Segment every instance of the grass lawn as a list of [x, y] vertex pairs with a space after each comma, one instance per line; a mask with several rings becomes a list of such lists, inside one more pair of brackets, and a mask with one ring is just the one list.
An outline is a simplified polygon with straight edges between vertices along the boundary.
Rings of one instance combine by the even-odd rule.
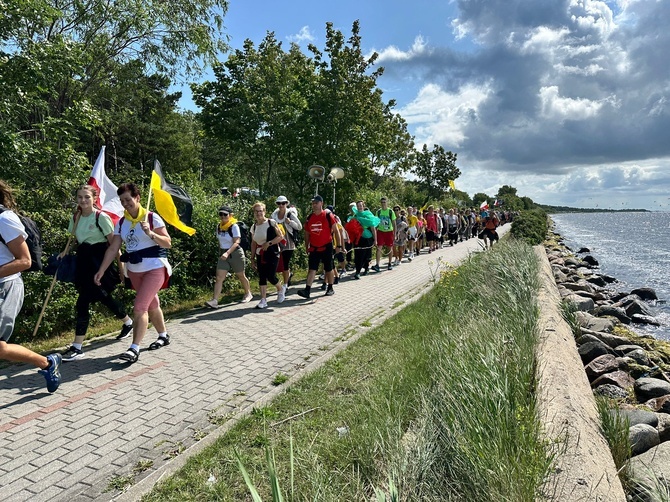
[[238, 464], [238, 456], [263, 500], [280, 500], [272, 495], [268, 466], [275, 466], [277, 485], [286, 500], [350, 501], [370, 500], [534, 501], [552, 461], [542, 438], [536, 411], [534, 352], [538, 311], [535, 298], [539, 287], [536, 257], [529, 246], [512, 241], [499, 243], [491, 252], [477, 254], [456, 270], [444, 272], [432, 291], [356, 341], [320, 368], [289, 387], [269, 405], [256, 409], [200, 454], [190, 459], [176, 475], [164, 480], [141, 500], [252, 500], [250, 492]]

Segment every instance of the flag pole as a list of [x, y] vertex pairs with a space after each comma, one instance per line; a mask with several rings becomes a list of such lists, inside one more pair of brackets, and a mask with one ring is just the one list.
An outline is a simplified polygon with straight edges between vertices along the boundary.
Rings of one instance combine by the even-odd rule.
[[148, 221], [148, 214], [150, 210], [150, 207], [152, 195], [152, 184], [151, 182], [155, 168], [152, 171], [150, 181], [149, 189], [146, 208], [147, 213], [146, 213], [144, 222]]
[[[49, 301], [58, 276], [58, 271], [57, 269], [50, 286], [39, 316], [35, 327], [33, 333], [33, 339], [36, 335], [44, 315], [47, 305]], [[67, 255], [69, 251], [72, 239], [75, 234], [81, 215], [81, 213], [79, 213], [78, 217], [75, 218], [74, 225], [63, 252], [63, 256]]]

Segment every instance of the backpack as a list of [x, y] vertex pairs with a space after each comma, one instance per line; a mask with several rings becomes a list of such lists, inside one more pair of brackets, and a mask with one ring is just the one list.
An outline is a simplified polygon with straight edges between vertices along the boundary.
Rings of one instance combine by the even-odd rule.
[[[43, 247], [41, 233], [35, 221], [16, 212], [16, 214], [23, 225], [27, 234], [28, 234], [26, 241], [30, 254], [31, 260], [31, 265], [28, 271], [37, 271], [42, 270], [42, 253]], [[0, 214], [8, 209], [0, 204]], [[6, 244], [4, 241], [0, 235], [0, 242]]]
[[[250, 237], [250, 231], [248, 226], [242, 221], [237, 221], [236, 223], [240, 231], [240, 246], [243, 251], [248, 251], [251, 249], [251, 245], [249, 235]], [[233, 236], [232, 231], [232, 224], [228, 229], [229, 234], [231, 237]]]
[[[292, 240], [296, 246], [300, 245], [303, 241], [303, 236], [301, 231], [296, 229], [292, 227], [287, 227], [285, 224], [285, 226], [289, 232], [290, 230]], [[290, 215], [291, 214], [287, 212], [285, 220], [286, 219], [291, 219]], [[297, 219], [297, 214], [296, 217]]]

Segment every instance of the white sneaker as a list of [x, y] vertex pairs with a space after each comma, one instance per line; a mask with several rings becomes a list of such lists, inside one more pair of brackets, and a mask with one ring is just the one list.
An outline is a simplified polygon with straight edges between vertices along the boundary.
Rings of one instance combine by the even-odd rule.
[[286, 295], [288, 289], [288, 285], [286, 284], [284, 284], [283, 287], [283, 294]]
[[258, 309], [264, 309], [268, 307], [267, 300], [265, 299], [261, 299], [261, 300], [257, 305], [255, 308]]
[[253, 298], [253, 296], [250, 292], [243, 297], [243, 298], [240, 303], [246, 303], [250, 302]]
[[283, 286], [282, 288], [277, 294], [277, 303], [283, 303], [285, 300], [285, 292]]
[[205, 305], [213, 309], [216, 309], [218, 306], [218, 302], [216, 299], [212, 299], [210, 300], [205, 302]]

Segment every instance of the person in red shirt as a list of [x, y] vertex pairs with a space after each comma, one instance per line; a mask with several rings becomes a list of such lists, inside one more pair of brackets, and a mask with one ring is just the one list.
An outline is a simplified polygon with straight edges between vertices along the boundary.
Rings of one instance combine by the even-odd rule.
[[437, 219], [438, 215], [434, 211], [434, 206], [430, 205], [428, 208], [428, 212], [425, 217], [426, 221], [426, 238], [428, 242], [429, 248], [429, 253], [430, 253], [436, 250], [439, 237]]
[[323, 198], [317, 194], [312, 200], [312, 213], [307, 219], [303, 227], [305, 231], [305, 243], [308, 253], [308, 272], [305, 289], [300, 290], [296, 293], [303, 298], [310, 298], [311, 287], [320, 264], [323, 263], [327, 287], [324, 295], [329, 296], [334, 294], [333, 285], [334, 281], [333, 266], [333, 243], [340, 245], [343, 241], [333, 213], [323, 209]]

